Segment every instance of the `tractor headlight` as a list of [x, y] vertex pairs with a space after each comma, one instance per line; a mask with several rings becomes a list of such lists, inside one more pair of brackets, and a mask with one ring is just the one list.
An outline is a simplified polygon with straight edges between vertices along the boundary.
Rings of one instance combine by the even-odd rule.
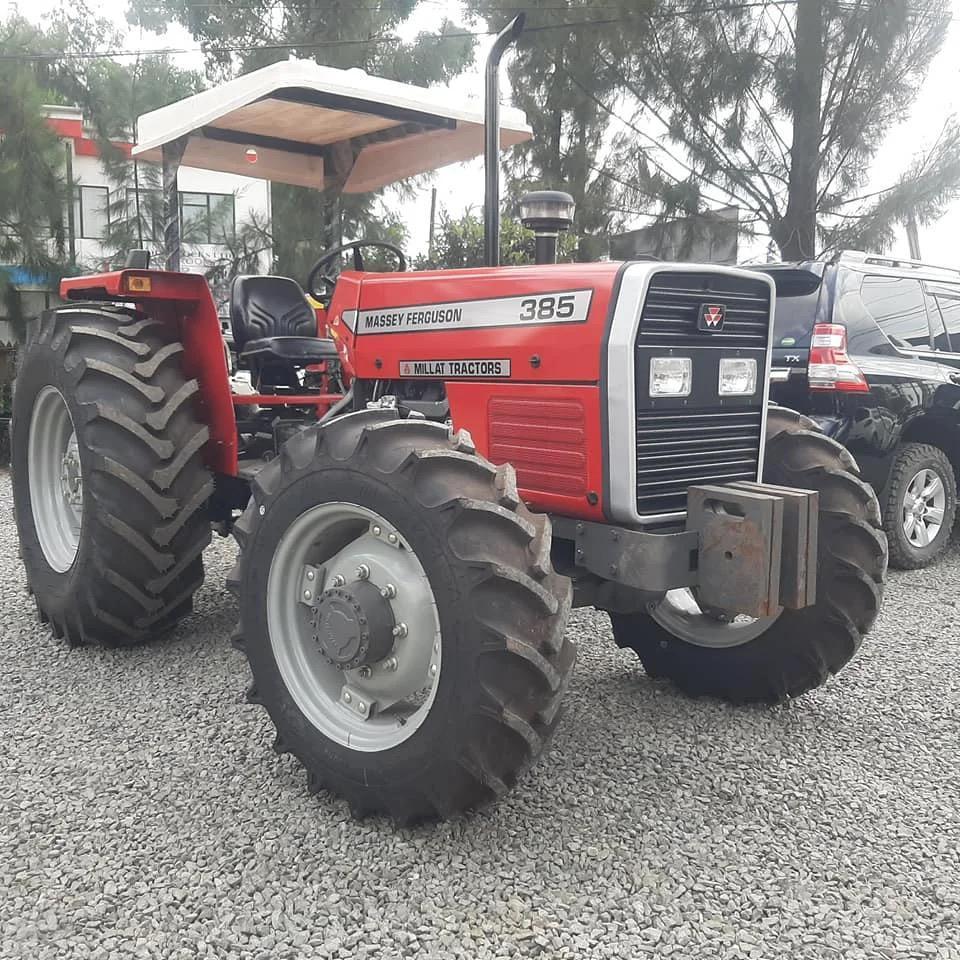
[[655, 357], [650, 359], [649, 394], [652, 398], [664, 396], [681, 397], [689, 396], [692, 388], [692, 360], [687, 357]]
[[728, 396], [748, 396], [756, 393], [757, 383], [757, 362], [755, 358], [720, 358], [718, 394]]

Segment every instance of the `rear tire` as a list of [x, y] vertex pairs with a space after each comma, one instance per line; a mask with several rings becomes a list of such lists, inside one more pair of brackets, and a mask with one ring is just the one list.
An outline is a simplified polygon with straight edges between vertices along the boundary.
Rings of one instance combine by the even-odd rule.
[[820, 496], [817, 601], [812, 607], [784, 611], [757, 636], [748, 629], [746, 642], [709, 645], [691, 642], [675, 634], [647, 613], [611, 614], [616, 644], [635, 650], [650, 677], [668, 679], [690, 696], [713, 696], [730, 702], [782, 702], [819, 686], [852, 658], [880, 610], [888, 554], [877, 501], [871, 489], [857, 478], [857, 464], [843, 447], [820, 433], [812, 421], [786, 408], [770, 407], [767, 423], [764, 481], [778, 485], [817, 490]]
[[[917, 569], [929, 566], [941, 557], [949, 545], [957, 509], [957, 489], [956, 478], [950, 460], [940, 448], [924, 443], [903, 443], [899, 449], [892, 467], [884, 504], [883, 520], [889, 543], [891, 566], [900, 569]], [[936, 494], [932, 493], [920, 504], [920, 512], [907, 521], [907, 514], [915, 500], [915, 493], [923, 494], [931, 486], [923, 480], [936, 476], [940, 487]], [[935, 509], [938, 521], [932, 524]]]
[[211, 538], [205, 508], [214, 484], [201, 458], [208, 431], [195, 420], [191, 399], [198, 391], [197, 381], [185, 379], [179, 366], [183, 348], [164, 324], [134, 310], [99, 304], [82, 304], [45, 312], [31, 325], [16, 384], [11, 435], [14, 504], [23, 561], [41, 622], [49, 623], [54, 634], [74, 644], [130, 645], [168, 633], [192, 609], [192, 597], [203, 581], [202, 551]]
[[[560, 700], [575, 657], [574, 645], [563, 635], [571, 600], [570, 582], [551, 569], [549, 519], [531, 514], [518, 499], [512, 467], [496, 468], [477, 455], [467, 438], [431, 421], [399, 419], [395, 411], [373, 410], [350, 414], [296, 434], [253, 480], [253, 499], [233, 530], [242, 551], [228, 583], [241, 601], [235, 643], [248, 657], [253, 677], [247, 700], [264, 705], [277, 730], [276, 751], [293, 753], [306, 769], [310, 791], [325, 789], [346, 799], [355, 816], [382, 812], [403, 823], [449, 816], [492, 800], [510, 788], [550, 741], [560, 716]], [[385, 622], [386, 638], [408, 590], [423, 594], [415, 609], [435, 607], [435, 633], [426, 637], [430, 669], [423, 678], [422, 702], [379, 711], [367, 706], [417, 653], [424, 638], [424, 625], [382, 645], [372, 624]], [[363, 659], [345, 660], [355, 652], [342, 613], [356, 600], [356, 635], [368, 628], [372, 637]], [[308, 527], [311, 518], [333, 509], [339, 525]], [[317, 618], [324, 602], [337, 604], [335, 624]], [[346, 650], [339, 668], [330, 659]], [[291, 544], [309, 544], [294, 556]]]

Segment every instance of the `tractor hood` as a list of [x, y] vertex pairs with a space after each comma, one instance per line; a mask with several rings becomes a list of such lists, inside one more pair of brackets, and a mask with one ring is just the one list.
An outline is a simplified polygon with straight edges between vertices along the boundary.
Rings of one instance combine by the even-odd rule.
[[[139, 117], [138, 142], [132, 153], [140, 158], [160, 162], [163, 146], [179, 142], [184, 148], [180, 164], [320, 189], [336, 188], [348, 193], [361, 193], [483, 153], [484, 140], [483, 104], [469, 102], [445, 88], [426, 88], [370, 76], [358, 68], [344, 70], [321, 66], [311, 61], [291, 60], [279, 62]], [[501, 113], [500, 145], [503, 149], [531, 138], [531, 130], [522, 111], [504, 107]]]

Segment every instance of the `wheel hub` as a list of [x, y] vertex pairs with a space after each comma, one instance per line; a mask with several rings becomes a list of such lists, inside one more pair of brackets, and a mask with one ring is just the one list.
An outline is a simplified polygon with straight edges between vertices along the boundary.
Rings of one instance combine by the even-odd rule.
[[909, 542], [916, 547], [927, 547], [938, 535], [942, 527], [946, 504], [946, 492], [941, 479], [937, 473], [930, 469], [923, 469], [918, 472], [908, 485], [903, 502], [903, 530]]
[[327, 661], [342, 670], [349, 670], [379, 662], [389, 653], [394, 643], [396, 622], [391, 606], [381, 590], [368, 580], [358, 580], [346, 586], [328, 588], [318, 598], [312, 613], [314, 639]]
[[82, 477], [78, 446], [75, 434], [70, 437], [67, 448], [61, 460], [60, 483], [61, 490], [64, 500], [73, 507], [81, 506], [83, 500], [82, 489]]

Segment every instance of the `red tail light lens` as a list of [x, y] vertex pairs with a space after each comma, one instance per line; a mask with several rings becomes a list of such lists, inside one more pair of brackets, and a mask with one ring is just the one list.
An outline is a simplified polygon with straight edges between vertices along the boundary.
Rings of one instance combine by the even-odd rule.
[[847, 355], [847, 340], [845, 327], [837, 324], [816, 324], [813, 329], [807, 373], [810, 390], [825, 390], [845, 392], [869, 392], [869, 386], [861, 370]]

